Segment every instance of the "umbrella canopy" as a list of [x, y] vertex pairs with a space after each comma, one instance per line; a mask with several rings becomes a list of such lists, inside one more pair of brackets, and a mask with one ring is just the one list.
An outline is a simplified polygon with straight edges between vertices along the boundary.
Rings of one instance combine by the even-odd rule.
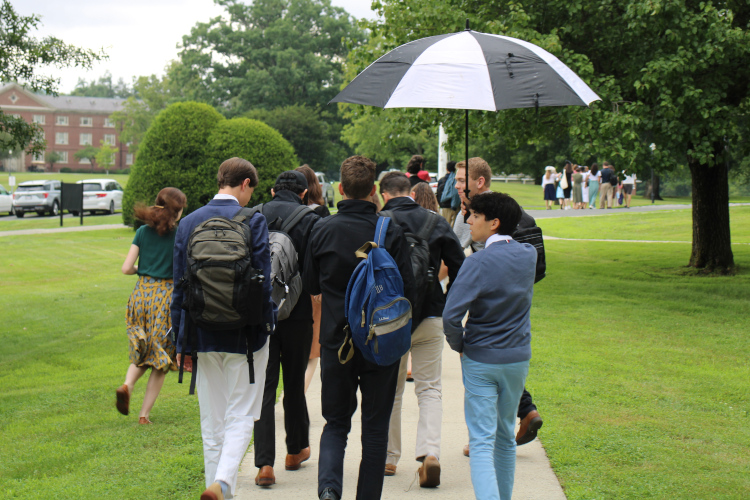
[[515, 108], [580, 105], [585, 106], [600, 98], [571, 70], [552, 54], [531, 43], [515, 38], [467, 30], [461, 32], [428, 37], [399, 46], [378, 59], [361, 73], [331, 101], [370, 105], [385, 108], [425, 108], [472, 109], [492, 111]]

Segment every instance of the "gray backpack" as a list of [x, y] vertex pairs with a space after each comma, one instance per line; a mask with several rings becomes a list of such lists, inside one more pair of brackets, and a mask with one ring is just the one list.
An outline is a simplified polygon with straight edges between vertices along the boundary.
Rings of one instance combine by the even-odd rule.
[[[298, 261], [298, 255], [289, 233], [293, 228], [307, 213], [313, 211], [307, 206], [301, 205], [290, 214], [286, 221], [283, 221], [278, 229], [273, 229], [277, 221], [267, 221], [269, 228], [269, 243], [271, 258], [271, 269], [272, 297], [278, 309], [278, 322], [287, 319], [295, 306], [302, 292], [302, 281]], [[258, 212], [263, 213], [263, 203], [252, 208], [252, 214]]]

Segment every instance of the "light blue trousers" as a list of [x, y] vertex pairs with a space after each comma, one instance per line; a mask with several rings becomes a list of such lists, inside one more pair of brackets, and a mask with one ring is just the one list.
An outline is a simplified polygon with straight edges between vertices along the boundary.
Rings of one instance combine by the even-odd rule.
[[477, 500], [511, 500], [514, 478], [516, 457], [515, 424], [519, 403], [529, 368], [529, 361], [506, 364], [490, 364], [473, 361], [465, 355], [462, 358], [463, 381], [465, 388], [465, 416], [469, 434], [471, 478]]

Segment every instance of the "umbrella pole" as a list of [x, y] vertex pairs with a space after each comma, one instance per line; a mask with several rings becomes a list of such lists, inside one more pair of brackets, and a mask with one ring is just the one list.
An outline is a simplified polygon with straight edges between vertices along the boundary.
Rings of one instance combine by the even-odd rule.
[[466, 170], [466, 174], [468, 177], [469, 154], [469, 111], [467, 108], [465, 111], [465, 148]]

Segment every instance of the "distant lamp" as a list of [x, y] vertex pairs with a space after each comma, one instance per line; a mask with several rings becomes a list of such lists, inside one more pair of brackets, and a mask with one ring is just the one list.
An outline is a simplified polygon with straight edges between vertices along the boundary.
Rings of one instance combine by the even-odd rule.
[[653, 154], [656, 149], [656, 143], [652, 143], [648, 146], [651, 150], [652, 154], [651, 153], [652, 158], [651, 165], [651, 198], [652, 204], [654, 204], [655, 196], [655, 185], [654, 170], [653, 165], [654, 161]]

